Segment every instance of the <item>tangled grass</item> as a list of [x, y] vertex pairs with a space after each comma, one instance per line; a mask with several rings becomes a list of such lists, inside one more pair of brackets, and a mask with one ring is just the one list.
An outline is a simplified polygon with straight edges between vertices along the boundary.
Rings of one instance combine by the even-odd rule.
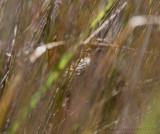
[[159, 133], [159, 113], [160, 97], [159, 87], [160, 64], [159, 60], [160, 54], [159, 40], [160, 10], [160, 2], [151, 0], [78, 0], [37, 0], [33, 1], [19, 0], [0, 0], [0, 87], [0, 132], [13, 134], [18, 133], [43, 134], [58, 133], [62, 134], [79, 133], [89, 134], [106, 133], [112, 134], [131, 133], [142, 134]]

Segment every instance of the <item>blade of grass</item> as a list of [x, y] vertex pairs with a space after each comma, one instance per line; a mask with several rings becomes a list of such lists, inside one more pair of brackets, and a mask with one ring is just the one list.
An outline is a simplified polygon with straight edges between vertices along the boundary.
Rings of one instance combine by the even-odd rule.
[[109, 2], [105, 5], [104, 9], [102, 9], [98, 15], [93, 21], [91, 25], [91, 28], [94, 28], [97, 24], [103, 17], [107, 11], [111, 8], [114, 2], [114, 0], [109, 0]]

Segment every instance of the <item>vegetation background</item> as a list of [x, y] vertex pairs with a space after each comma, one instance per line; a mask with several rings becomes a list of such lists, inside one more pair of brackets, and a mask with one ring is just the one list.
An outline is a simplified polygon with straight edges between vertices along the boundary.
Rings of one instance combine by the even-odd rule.
[[0, 129], [1, 133], [18, 134], [91, 134], [156, 134], [160, 133], [159, 123], [160, 111], [160, 82], [159, 78], [160, 74], [160, 44], [159, 46], [160, 38], [160, 0], [1, 0], [0, 3]]

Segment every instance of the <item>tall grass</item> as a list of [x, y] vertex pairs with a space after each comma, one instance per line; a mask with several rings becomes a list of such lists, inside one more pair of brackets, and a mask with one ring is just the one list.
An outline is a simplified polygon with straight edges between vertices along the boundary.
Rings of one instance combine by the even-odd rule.
[[1, 133], [12, 133], [10, 134], [25, 133], [35, 134], [42, 133], [58, 133], [62, 134], [79, 133], [89, 134], [96, 133], [104, 134], [131, 133], [143, 134], [150, 133], [159, 133], [159, 86], [159, 60], [160, 55], [159, 50], [159, 23], [160, 25], [159, 10], [160, 2], [149, 0], [134, 0], [130, 1], [120, 0], [47, 0], [37, 0], [33, 1], [19, 0], [2, 0], [0, 3], [0, 83], [0, 129]]

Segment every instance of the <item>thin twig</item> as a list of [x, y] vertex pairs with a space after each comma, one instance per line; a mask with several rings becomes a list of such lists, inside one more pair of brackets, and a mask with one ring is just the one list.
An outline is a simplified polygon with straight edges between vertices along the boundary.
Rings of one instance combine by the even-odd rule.
[[[53, 42], [46, 44], [40, 46], [36, 48], [34, 52], [31, 54], [30, 58], [29, 58], [31, 63], [33, 63], [43, 54], [48, 50], [53, 49], [53, 48], [65, 45], [67, 43], [64, 41], [61, 41], [57, 42]], [[131, 51], [139, 52], [141, 50], [135, 49], [137, 48], [132, 48], [124, 46], [120, 46], [112, 44], [108, 42], [101, 42], [91, 41], [93, 42], [88, 42], [89, 45], [95, 47], [112, 47], [118, 49], [130, 50]], [[144, 54], [150, 55], [158, 57], [160, 57], [160, 55], [158, 54], [152, 53], [154, 52], [145, 51]]]

